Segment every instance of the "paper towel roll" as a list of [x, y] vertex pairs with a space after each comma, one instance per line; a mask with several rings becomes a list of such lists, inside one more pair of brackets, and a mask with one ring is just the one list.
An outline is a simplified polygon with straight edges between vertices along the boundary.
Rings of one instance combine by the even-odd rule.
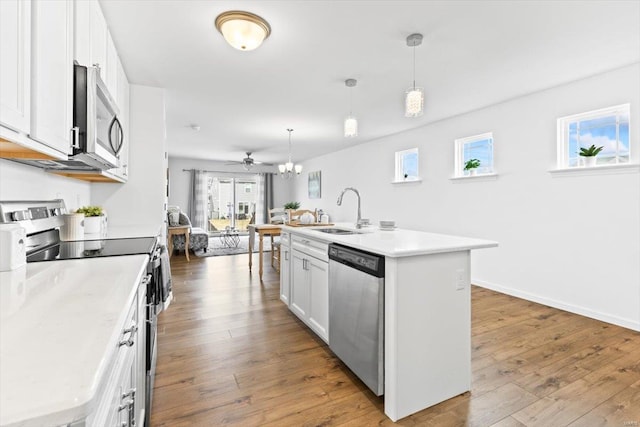
[[63, 241], [69, 241], [80, 240], [84, 239], [84, 214], [72, 213], [74, 214], [64, 214], [63, 216], [64, 224], [60, 228], [60, 239]]

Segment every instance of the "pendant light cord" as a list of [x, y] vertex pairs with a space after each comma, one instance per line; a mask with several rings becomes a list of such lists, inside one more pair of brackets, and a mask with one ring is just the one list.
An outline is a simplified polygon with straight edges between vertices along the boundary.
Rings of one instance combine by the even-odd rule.
[[289, 133], [289, 163], [292, 163], [291, 158], [291, 132], [294, 130], [292, 129], [287, 129], [287, 130]]
[[415, 71], [416, 67], [415, 50], [416, 46], [414, 42], [413, 47], [413, 88], [415, 91]]

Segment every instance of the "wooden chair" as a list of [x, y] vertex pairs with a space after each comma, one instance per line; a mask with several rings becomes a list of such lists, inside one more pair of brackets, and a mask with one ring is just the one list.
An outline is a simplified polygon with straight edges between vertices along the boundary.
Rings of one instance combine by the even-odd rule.
[[[280, 270], [280, 243], [278, 239], [274, 241], [274, 237], [270, 235], [271, 245], [271, 264], [274, 269], [279, 272]], [[287, 219], [280, 219], [287, 214], [285, 208], [275, 208], [269, 209], [268, 218], [268, 223], [272, 224], [275, 223], [285, 223]]]

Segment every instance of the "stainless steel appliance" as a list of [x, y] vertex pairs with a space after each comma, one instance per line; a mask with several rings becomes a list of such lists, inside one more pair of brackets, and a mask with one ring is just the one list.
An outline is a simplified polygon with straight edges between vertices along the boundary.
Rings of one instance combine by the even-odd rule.
[[115, 101], [110, 94], [106, 85], [100, 77], [99, 68], [76, 65], [74, 67], [74, 97], [72, 139], [71, 153], [67, 160], [27, 160], [16, 158], [10, 160], [50, 170], [61, 170], [82, 172], [111, 169], [119, 166], [119, 159], [118, 155], [124, 142], [124, 135], [121, 123], [118, 117], [119, 111]]
[[67, 211], [64, 200], [58, 199], [46, 201], [0, 201], [0, 223], [17, 224], [26, 230], [26, 245], [27, 263], [98, 257], [147, 254], [151, 257], [147, 267], [147, 273], [152, 275], [146, 290], [146, 314], [145, 318], [146, 330], [146, 425], [149, 425], [156, 361], [157, 317], [167, 303], [171, 292], [171, 283], [169, 263], [166, 247], [157, 243], [157, 238], [153, 237], [110, 239], [61, 241], [59, 237], [59, 228], [65, 223], [63, 218]]
[[74, 129], [77, 134], [72, 157], [88, 164], [92, 164], [99, 169], [108, 169], [119, 166], [118, 156], [123, 144], [123, 131], [118, 116], [119, 111], [105, 84], [100, 77], [99, 68], [74, 65]]
[[383, 256], [366, 252], [334, 243], [329, 245], [329, 347], [378, 397], [384, 393], [384, 290], [385, 260]]

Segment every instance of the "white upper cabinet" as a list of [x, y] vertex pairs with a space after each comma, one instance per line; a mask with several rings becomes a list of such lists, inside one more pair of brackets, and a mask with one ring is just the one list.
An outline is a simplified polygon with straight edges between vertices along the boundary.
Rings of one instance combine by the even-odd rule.
[[69, 153], [71, 142], [71, 129], [73, 125], [73, 2], [65, 0], [32, 0], [31, 65], [31, 122], [30, 137], [63, 153]]
[[96, 65], [100, 67], [100, 75], [104, 81], [106, 77], [107, 57], [107, 27], [105, 19], [100, 6], [97, 0], [75, 0], [75, 28], [74, 53], [75, 60], [81, 65], [88, 66]]
[[27, 0], [0, 0], [0, 124], [19, 132], [28, 133], [30, 124], [30, 68], [31, 2]]
[[105, 67], [102, 76], [112, 97], [117, 98], [118, 94], [117, 92], [118, 88], [118, 72], [119, 60], [113, 40], [110, 33], [107, 30], [106, 59]]

